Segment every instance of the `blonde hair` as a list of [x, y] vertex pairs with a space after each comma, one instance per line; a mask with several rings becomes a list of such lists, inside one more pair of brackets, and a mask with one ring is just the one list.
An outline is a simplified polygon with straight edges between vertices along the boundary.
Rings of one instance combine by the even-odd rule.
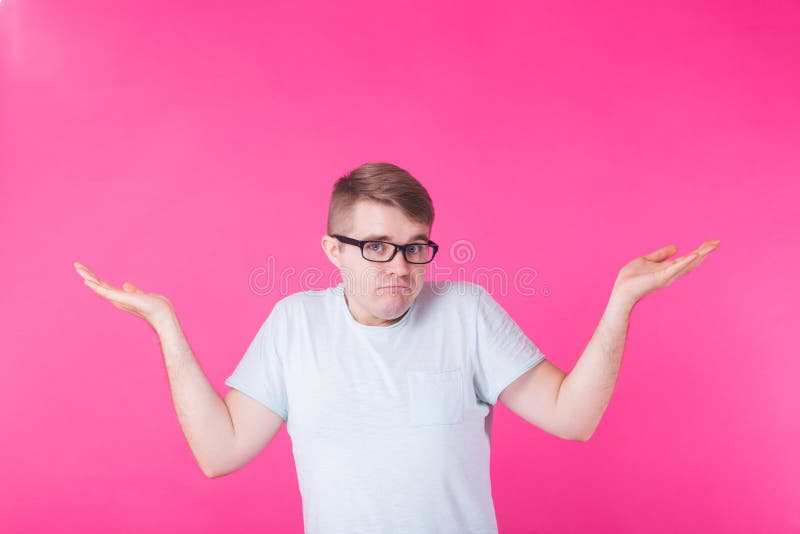
[[334, 185], [330, 200], [327, 227], [327, 234], [346, 234], [350, 231], [351, 215], [355, 204], [361, 200], [370, 200], [397, 207], [402, 210], [409, 219], [432, 227], [435, 213], [432, 201], [425, 187], [407, 171], [391, 163], [379, 162], [368, 162], [359, 166], [337, 180]]

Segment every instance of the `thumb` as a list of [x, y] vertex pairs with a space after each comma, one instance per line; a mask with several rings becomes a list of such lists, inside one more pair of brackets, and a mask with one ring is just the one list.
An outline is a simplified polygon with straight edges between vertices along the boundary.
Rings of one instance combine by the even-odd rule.
[[122, 285], [122, 289], [127, 292], [132, 293], [140, 293], [143, 291], [134, 284], [126, 281]]
[[651, 261], [660, 262], [672, 255], [676, 252], [677, 248], [674, 244], [670, 244], [649, 254], [644, 256], [644, 258]]

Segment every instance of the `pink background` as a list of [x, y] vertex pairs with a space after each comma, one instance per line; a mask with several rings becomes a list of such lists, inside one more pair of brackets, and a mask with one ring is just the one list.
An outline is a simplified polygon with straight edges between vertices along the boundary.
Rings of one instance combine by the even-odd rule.
[[[58, 2], [3, 0], [0, 4], [0, 216], [3, 291], [0, 381], [6, 399], [0, 412], [0, 530], [18, 532], [302, 532], [302, 508], [286, 428], [243, 470], [215, 480], [203, 477], [177, 422], [157, 338], [145, 322], [112, 306], [84, 286], [71, 264], [78, 259], [115, 287], [128, 280], [171, 298], [197, 357], [218, 393], [275, 301], [291, 291], [328, 286], [327, 280], [300, 280], [317, 267], [327, 277], [333, 269], [320, 249], [330, 188], [337, 177], [365, 161], [393, 161], [427, 185], [438, 209], [432, 237], [443, 245], [437, 269], [454, 268], [444, 279], [471, 278], [481, 269], [536, 272], [534, 296], [489, 289], [552, 361], [569, 372], [592, 335], [618, 270], [630, 260], [673, 242], [682, 255], [709, 238], [723, 242], [699, 268], [636, 305], [619, 380], [602, 425], [588, 443], [562, 441], [524, 422], [501, 404], [497, 407], [492, 452], [493, 491], [500, 533], [615, 532], [800, 532], [797, 318], [797, 244], [800, 161], [800, 6], [795, 2], [562, 2], [440, 3], [297, 2]], [[287, 287], [263, 291], [258, 280], [271, 261], [275, 273], [291, 274]], [[464, 239], [475, 256], [460, 264], [449, 248]]]

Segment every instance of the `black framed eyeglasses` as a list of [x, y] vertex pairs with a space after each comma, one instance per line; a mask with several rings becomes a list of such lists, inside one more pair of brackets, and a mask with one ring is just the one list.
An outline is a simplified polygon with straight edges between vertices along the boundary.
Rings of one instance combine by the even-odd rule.
[[363, 241], [336, 234], [330, 235], [343, 243], [356, 246], [361, 249], [362, 257], [368, 261], [377, 262], [389, 262], [394, 258], [398, 250], [401, 250], [406, 261], [413, 264], [425, 264], [431, 262], [435, 256], [438, 249], [439, 245], [434, 242], [429, 240], [424, 243], [411, 243], [404, 245], [398, 245], [390, 242], [370, 240], [368, 241]]

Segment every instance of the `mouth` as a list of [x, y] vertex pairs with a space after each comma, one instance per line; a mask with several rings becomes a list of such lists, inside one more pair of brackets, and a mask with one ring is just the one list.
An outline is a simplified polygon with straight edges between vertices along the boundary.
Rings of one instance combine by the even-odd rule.
[[383, 290], [387, 289], [392, 290], [399, 290], [410, 289], [410, 286], [402, 285], [391, 285], [387, 286], [383, 286], [379, 288]]

